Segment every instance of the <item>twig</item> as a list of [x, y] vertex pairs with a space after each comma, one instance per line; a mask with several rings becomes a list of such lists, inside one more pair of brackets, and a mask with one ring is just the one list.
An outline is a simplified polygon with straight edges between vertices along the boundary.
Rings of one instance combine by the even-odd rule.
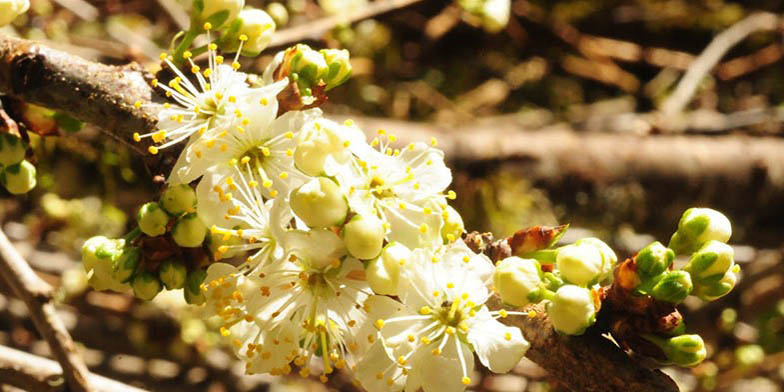
[[[3, 346], [0, 346], [0, 384], [6, 384], [29, 391], [66, 391], [65, 386], [62, 382], [62, 373], [61, 366], [55, 361]], [[141, 392], [145, 390], [121, 383], [117, 381], [90, 373], [89, 380], [97, 392]]]
[[309, 39], [317, 39], [325, 32], [341, 24], [348, 24], [388, 12], [394, 10], [406, 7], [424, 0], [379, 0], [369, 4], [365, 7], [354, 10], [345, 14], [328, 16], [311, 22], [304, 23], [300, 25], [278, 31], [273, 37], [269, 47], [278, 47]]
[[0, 229], [0, 274], [17, 297], [23, 300], [29, 310], [34, 323], [38, 331], [47, 342], [51, 350], [61, 365], [70, 390], [79, 392], [94, 391], [88, 380], [89, 374], [88, 369], [77, 353], [74, 343], [61, 320], [57, 317], [56, 310], [52, 300], [52, 287], [37, 276], [27, 263], [16, 250]]
[[752, 14], [742, 20], [716, 36], [706, 48], [690, 66], [673, 93], [661, 106], [661, 111], [665, 116], [681, 112], [691, 99], [704, 76], [715, 66], [728, 50], [751, 34], [760, 31], [766, 31], [780, 29], [781, 21], [778, 15], [771, 13], [761, 12]]

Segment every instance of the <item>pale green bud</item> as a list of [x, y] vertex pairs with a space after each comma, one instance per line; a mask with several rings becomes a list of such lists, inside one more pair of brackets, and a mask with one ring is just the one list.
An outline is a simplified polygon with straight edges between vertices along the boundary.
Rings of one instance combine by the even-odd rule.
[[30, 5], [29, 0], [0, 0], [0, 27], [9, 24], [20, 15], [26, 12]]
[[765, 351], [759, 344], [747, 344], [737, 348], [735, 351], [735, 358], [737, 365], [743, 368], [748, 368], [759, 364], [763, 362], [765, 357]]
[[170, 186], [162, 195], [160, 199], [160, 206], [169, 213], [176, 216], [186, 212], [191, 212], [195, 210], [197, 201], [195, 192], [188, 184], [181, 184], [179, 185]]
[[182, 288], [185, 283], [187, 275], [187, 267], [182, 263], [175, 260], [167, 260], [160, 265], [159, 272], [159, 276], [160, 280], [168, 290], [172, 290]]
[[162, 290], [162, 286], [160, 280], [153, 274], [149, 272], [141, 272], [136, 274], [132, 282], [132, 286], [135, 296], [143, 300], [150, 301]]
[[124, 283], [129, 281], [133, 276], [140, 262], [142, 255], [140, 248], [129, 246], [125, 247], [115, 263], [113, 269], [113, 278], [118, 281]]
[[291, 207], [295, 214], [306, 223], [309, 227], [316, 228], [323, 228], [341, 224], [345, 219], [348, 212], [348, 204], [346, 199], [337, 184], [328, 178], [324, 177], [318, 177], [312, 179], [298, 188], [292, 191], [290, 195], [290, 201]]
[[218, 29], [228, 24], [235, 19], [245, 4], [245, 0], [194, 0], [194, 10], [198, 16], [197, 20], [204, 22], [210, 22], [213, 29]]
[[670, 241], [669, 248], [673, 249], [676, 254], [687, 254], [695, 251], [708, 241], [718, 241], [724, 243], [728, 241], [732, 233], [731, 223], [723, 214], [715, 210], [707, 208], [690, 208], [684, 212], [683, 216], [679, 222], [678, 229], [673, 235]]
[[411, 261], [412, 252], [405, 246], [397, 242], [393, 242], [384, 247], [380, 256], [370, 261], [367, 266], [365, 272], [368, 283], [371, 288], [376, 294], [385, 295], [397, 295], [397, 291], [400, 273], [401, 268], [407, 263]]
[[285, 6], [280, 3], [276, 2], [272, 2], [267, 5], [267, 12], [272, 18], [277, 25], [282, 26], [287, 24], [289, 20], [289, 15], [288, 11]]
[[595, 246], [588, 244], [571, 244], [559, 249], [556, 258], [556, 266], [565, 280], [579, 286], [587, 286], [597, 281], [603, 271], [603, 260], [601, 252]]
[[690, 275], [687, 271], [679, 270], [669, 271], [662, 274], [651, 290], [649, 294], [653, 297], [659, 300], [676, 304], [681, 303], [691, 292], [693, 287]]
[[663, 338], [651, 335], [643, 335], [645, 339], [657, 345], [663, 352], [667, 359], [664, 363], [685, 367], [690, 367], [695, 366], [700, 363], [705, 359], [707, 352], [702, 338], [698, 335], [682, 335], [669, 338]]
[[732, 247], [719, 241], [710, 241], [702, 246], [697, 252], [693, 253], [688, 262], [683, 269], [691, 273], [695, 285], [703, 285], [718, 281], [734, 266], [734, 251]]
[[82, 261], [88, 277], [88, 282], [90, 286], [97, 290], [106, 290], [108, 289], [120, 292], [124, 291], [129, 287], [113, 277], [113, 271], [115, 263], [122, 253], [125, 241], [121, 239], [112, 239], [102, 236], [96, 236], [87, 240], [82, 247]]
[[276, 25], [271, 16], [264, 11], [253, 8], [246, 8], [240, 12], [238, 18], [239, 28], [232, 35], [223, 49], [229, 52], [234, 52], [239, 48], [240, 42], [243, 38], [247, 38], [242, 44], [241, 55], [251, 57], [258, 56], [269, 44], [276, 29]]
[[350, 56], [348, 50], [344, 49], [323, 49], [319, 51], [323, 56], [326, 62], [328, 69], [327, 73], [323, 78], [327, 85], [326, 91], [338, 86], [346, 82], [350, 78], [352, 71], [352, 67], [350, 61]]
[[739, 271], [739, 266], [735, 265], [732, 270], [729, 271], [716, 282], [705, 284], [695, 285], [692, 294], [705, 301], [713, 301], [729, 293], [734, 287], [737, 282], [737, 277], [736, 272]]
[[441, 229], [441, 236], [445, 242], [450, 243], [460, 238], [465, 230], [464, 225], [461, 215], [451, 206], [447, 205], [447, 206], [442, 213], [442, 216], [444, 223]]
[[165, 211], [161, 209], [159, 204], [154, 202], [148, 202], [141, 207], [137, 215], [137, 223], [142, 232], [151, 237], [159, 236], [166, 233], [166, 227], [170, 218]]
[[594, 304], [592, 292], [585, 288], [568, 284], [559, 288], [554, 295], [547, 307], [547, 313], [556, 330], [564, 334], [573, 335], [581, 335], [585, 330], [595, 322], [596, 309]]
[[497, 265], [493, 278], [495, 289], [499, 294], [503, 302], [510, 305], [521, 307], [529, 304], [532, 300], [529, 296], [538, 289], [542, 283], [541, 278], [542, 274], [540, 264], [535, 259], [523, 259], [519, 257], [513, 256], [502, 260]]
[[345, 128], [329, 120], [320, 119], [308, 123], [303, 128], [299, 135], [297, 147], [294, 152], [294, 160], [296, 167], [306, 174], [316, 177], [324, 174], [324, 167], [327, 157], [331, 155], [340, 161], [345, 161], [350, 156], [346, 148], [348, 144], [346, 137], [348, 133]]
[[675, 253], [670, 249], [666, 247], [658, 241], [655, 241], [639, 251], [636, 257], [636, 261], [637, 271], [640, 276], [646, 278], [658, 276], [668, 270], [672, 263], [675, 257]]
[[177, 220], [172, 229], [172, 236], [177, 245], [184, 247], [197, 247], [202, 244], [207, 234], [208, 230], [206, 226], [196, 213], [189, 213]]
[[[25, 143], [17, 136], [7, 133], [0, 133], [0, 166], [7, 166], [14, 165], [21, 162], [25, 158], [26, 148]], [[4, 1], [0, 1], [1, 5]]]
[[343, 238], [348, 252], [353, 256], [359, 259], [372, 259], [379, 255], [382, 248], [385, 232], [382, 221], [375, 216], [371, 215], [356, 215], [343, 227]]
[[304, 44], [297, 44], [294, 49], [290, 62], [290, 70], [292, 74], [297, 74], [298, 79], [305, 81], [312, 85], [320, 81], [328, 73], [328, 67], [323, 55]]
[[617, 262], [617, 256], [610, 246], [600, 239], [592, 237], [576, 240], [575, 245], [590, 245], [595, 247], [601, 255], [602, 263], [601, 271], [599, 281], [611, 280], [615, 266]]
[[189, 304], [196, 305], [201, 305], [206, 301], [201, 286], [205, 279], [207, 274], [206, 270], [200, 269], [189, 272], [187, 276], [184, 288], [184, 298]]
[[18, 195], [27, 193], [35, 187], [37, 183], [36, 176], [36, 168], [29, 162], [24, 160], [19, 163], [5, 167], [0, 175], [0, 182], [11, 194]]

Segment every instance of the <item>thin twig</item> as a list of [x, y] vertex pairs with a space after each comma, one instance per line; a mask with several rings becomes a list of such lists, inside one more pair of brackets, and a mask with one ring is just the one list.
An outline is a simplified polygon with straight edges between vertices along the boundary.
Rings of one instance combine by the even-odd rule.
[[761, 12], [750, 15], [716, 36], [706, 48], [690, 66], [673, 93], [661, 106], [661, 113], [669, 115], [681, 112], [691, 99], [700, 83], [704, 77], [732, 47], [753, 33], [760, 31], [767, 31], [779, 29], [781, 25], [781, 21], [778, 15], [771, 13]]
[[0, 274], [17, 297], [23, 300], [29, 310], [34, 323], [38, 331], [47, 342], [54, 355], [60, 363], [70, 391], [85, 392], [94, 390], [88, 381], [89, 373], [87, 367], [79, 356], [73, 341], [61, 320], [57, 317], [56, 310], [52, 300], [52, 287], [37, 276], [27, 263], [13, 246], [0, 229]]
[[273, 37], [269, 47], [278, 47], [306, 40], [317, 39], [325, 32], [341, 24], [348, 24], [375, 16], [394, 10], [406, 7], [424, 0], [380, 0], [371, 3], [365, 7], [343, 14], [330, 16], [278, 31]]
[[[65, 386], [62, 382], [62, 373], [61, 366], [55, 361], [40, 357], [21, 351], [6, 347], [0, 345], [0, 384], [9, 385], [29, 391], [66, 391]], [[96, 391], [101, 392], [140, 392], [144, 390], [98, 375], [90, 374], [89, 381]]]

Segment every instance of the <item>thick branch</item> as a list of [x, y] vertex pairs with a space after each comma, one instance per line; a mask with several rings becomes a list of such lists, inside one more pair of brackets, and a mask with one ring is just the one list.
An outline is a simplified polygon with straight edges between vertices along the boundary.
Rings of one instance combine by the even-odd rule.
[[[65, 385], [61, 382], [62, 376], [61, 366], [57, 362], [3, 346], [0, 346], [0, 384], [9, 385], [29, 391], [66, 391]], [[90, 374], [89, 381], [96, 391], [105, 392], [141, 392], [142, 390], [98, 375]]]
[[93, 390], [88, 381], [89, 373], [86, 366], [77, 353], [75, 345], [61, 320], [57, 316], [55, 307], [52, 301], [52, 287], [38, 277], [9, 241], [0, 229], [0, 274], [17, 297], [23, 300], [29, 310], [34, 323], [38, 331], [47, 342], [54, 355], [60, 363], [70, 390], [80, 392]]

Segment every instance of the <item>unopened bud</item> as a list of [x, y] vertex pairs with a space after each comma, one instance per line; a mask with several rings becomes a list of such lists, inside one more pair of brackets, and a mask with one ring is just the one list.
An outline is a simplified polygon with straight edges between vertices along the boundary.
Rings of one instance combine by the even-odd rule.
[[206, 269], [198, 269], [188, 273], [184, 288], [184, 298], [189, 304], [196, 305], [200, 305], [204, 303], [205, 299], [203, 291], [201, 290], [201, 286], [207, 275]]
[[343, 236], [346, 248], [351, 255], [359, 259], [372, 259], [379, 255], [381, 251], [385, 234], [383, 222], [375, 216], [371, 215], [355, 215], [344, 227], [343, 232]]
[[295, 214], [306, 223], [309, 227], [316, 228], [323, 228], [341, 224], [345, 219], [348, 212], [348, 203], [340, 189], [336, 183], [328, 178], [324, 177], [318, 177], [312, 179], [293, 191], [290, 196], [290, 201], [291, 207]]
[[564, 334], [571, 335], [581, 335], [585, 330], [595, 322], [596, 309], [594, 303], [591, 291], [582, 287], [567, 284], [557, 290], [547, 307], [547, 313], [556, 330]]
[[514, 306], [521, 307], [529, 304], [533, 300], [529, 296], [538, 289], [541, 284], [541, 268], [539, 263], [533, 259], [523, 259], [519, 257], [513, 256], [502, 260], [498, 264], [493, 276], [494, 285], [503, 302]]
[[447, 243], [451, 243], [460, 238], [465, 230], [464, 223], [460, 214], [451, 206], [447, 205], [442, 216], [444, 219], [444, 223], [441, 229], [441, 235], [443, 240]]
[[676, 304], [681, 303], [691, 292], [693, 287], [690, 275], [687, 271], [679, 270], [668, 271], [660, 276], [658, 280], [654, 285], [650, 292], [651, 296], [659, 300]]
[[267, 5], [266, 12], [271, 16], [274, 21], [278, 26], [282, 26], [287, 24], [289, 20], [289, 15], [288, 11], [285, 6], [280, 3], [276, 2], [272, 2]]
[[173, 215], [177, 216], [185, 212], [191, 212], [195, 210], [197, 201], [195, 192], [188, 184], [182, 184], [178, 185], [170, 186], [162, 195], [160, 199], [160, 205], [164, 210]]
[[124, 240], [120, 239], [113, 240], [103, 236], [96, 236], [87, 240], [82, 247], [82, 261], [88, 277], [88, 282], [90, 286], [97, 290], [106, 290], [108, 289], [120, 292], [124, 291], [129, 287], [113, 277], [113, 270], [116, 261], [123, 252]]
[[485, 30], [490, 33], [495, 33], [504, 29], [508, 23], [510, 15], [510, 9], [511, 7], [510, 0], [487, 0], [484, 1], [480, 11], [482, 20], [482, 25]]
[[304, 173], [315, 177], [325, 174], [325, 164], [327, 159], [330, 155], [338, 162], [343, 162], [350, 158], [350, 154], [346, 147], [351, 137], [351, 130], [346, 127], [325, 119], [319, 119], [305, 124], [299, 135], [297, 147], [294, 152], [294, 161], [297, 168]]
[[601, 252], [595, 246], [588, 244], [571, 244], [559, 249], [556, 258], [556, 266], [565, 280], [576, 285], [584, 287], [594, 283], [600, 276], [603, 271], [603, 261]]
[[307, 82], [311, 86], [316, 84], [328, 73], [328, 67], [323, 55], [304, 44], [297, 44], [293, 49], [290, 56], [290, 71], [292, 75], [297, 74], [296, 79]]
[[[9, 133], [0, 133], [0, 166], [7, 166], [14, 165], [21, 162], [25, 158], [26, 147], [22, 139]], [[2, 14], [2, 5], [0, 5], [0, 14]], [[0, 4], [2, 4], [3, 0], [0, 0]], [[0, 26], [4, 25], [0, 22]]]
[[167, 260], [160, 265], [159, 272], [159, 278], [168, 290], [172, 290], [182, 288], [185, 283], [187, 275], [187, 267], [182, 263], [175, 260]]
[[166, 227], [170, 218], [165, 211], [161, 209], [159, 204], [154, 202], [148, 202], [141, 207], [137, 215], [137, 223], [142, 232], [151, 237], [159, 236], [166, 233]]
[[685, 211], [679, 223], [677, 231], [673, 235], [670, 241], [669, 247], [677, 254], [686, 254], [694, 252], [707, 242], [712, 241], [718, 241], [724, 243], [728, 241], [732, 233], [731, 223], [723, 214], [715, 210], [707, 208], [691, 208]]
[[740, 268], [736, 265], [732, 270], [728, 271], [718, 281], [695, 285], [692, 294], [705, 301], [713, 301], [729, 293], [734, 287], [737, 282], [737, 277], [735, 269], [739, 269]]
[[610, 246], [600, 239], [592, 237], [583, 238], [575, 242], [576, 245], [590, 245], [595, 247], [599, 252], [601, 256], [602, 262], [601, 272], [599, 278], [600, 282], [612, 279], [613, 271], [617, 262], [617, 256]]
[[659, 242], [655, 241], [639, 251], [635, 259], [638, 274], [642, 277], [647, 278], [658, 276], [669, 269], [675, 257], [675, 253], [670, 249]]
[[732, 247], [719, 241], [710, 241], [704, 245], [691, 256], [688, 263], [682, 268], [691, 273], [695, 285], [703, 285], [720, 280], [734, 265], [734, 251]]
[[209, 22], [214, 30], [226, 25], [235, 19], [246, 3], [244, 0], [194, 0], [194, 8], [198, 16], [197, 20], [201, 22]]
[[1, 27], [10, 23], [20, 15], [26, 12], [30, 5], [29, 0], [0, 0], [0, 27]]
[[37, 183], [36, 176], [36, 168], [29, 162], [24, 160], [19, 163], [5, 167], [0, 175], [0, 182], [11, 194], [18, 195], [27, 193], [35, 187]]
[[666, 358], [665, 364], [671, 364], [684, 367], [690, 367], [695, 366], [704, 360], [707, 354], [703, 339], [698, 335], [682, 335], [669, 338], [663, 338], [652, 335], [644, 335], [643, 337], [660, 348], [663, 352]]
[[350, 56], [348, 50], [344, 49], [323, 49], [319, 51], [323, 56], [329, 69], [323, 79], [327, 85], [326, 91], [345, 83], [350, 78], [352, 71], [352, 67], [350, 61]]
[[735, 356], [736, 364], [743, 369], [747, 369], [753, 366], [758, 365], [764, 361], [765, 357], [765, 352], [761, 345], [755, 344], [747, 344], [737, 348], [735, 351]]
[[124, 283], [130, 281], [136, 271], [142, 256], [141, 250], [139, 248], [131, 246], [126, 246], [116, 261], [113, 268], [113, 278], [118, 281]]
[[376, 294], [385, 295], [397, 295], [397, 290], [401, 268], [407, 263], [411, 262], [412, 252], [405, 246], [396, 242], [392, 242], [383, 249], [381, 255], [368, 263], [365, 273], [368, 283], [371, 288]]
[[160, 281], [156, 276], [149, 272], [139, 272], [134, 278], [132, 282], [132, 286], [135, 296], [143, 300], [150, 301], [163, 289]]
[[241, 54], [244, 56], [254, 57], [259, 55], [269, 44], [276, 29], [276, 25], [271, 16], [264, 11], [253, 8], [245, 8], [239, 14], [238, 18], [239, 28], [231, 36], [227, 41], [227, 45], [223, 49], [229, 52], [234, 52], [239, 48], [240, 42], [240, 37], [247, 38], [242, 44]]
[[172, 229], [172, 236], [177, 245], [184, 247], [196, 247], [202, 244], [207, 234], [208, 230], [206, 226], [196, 213], [189, 213], [177, 220]]

